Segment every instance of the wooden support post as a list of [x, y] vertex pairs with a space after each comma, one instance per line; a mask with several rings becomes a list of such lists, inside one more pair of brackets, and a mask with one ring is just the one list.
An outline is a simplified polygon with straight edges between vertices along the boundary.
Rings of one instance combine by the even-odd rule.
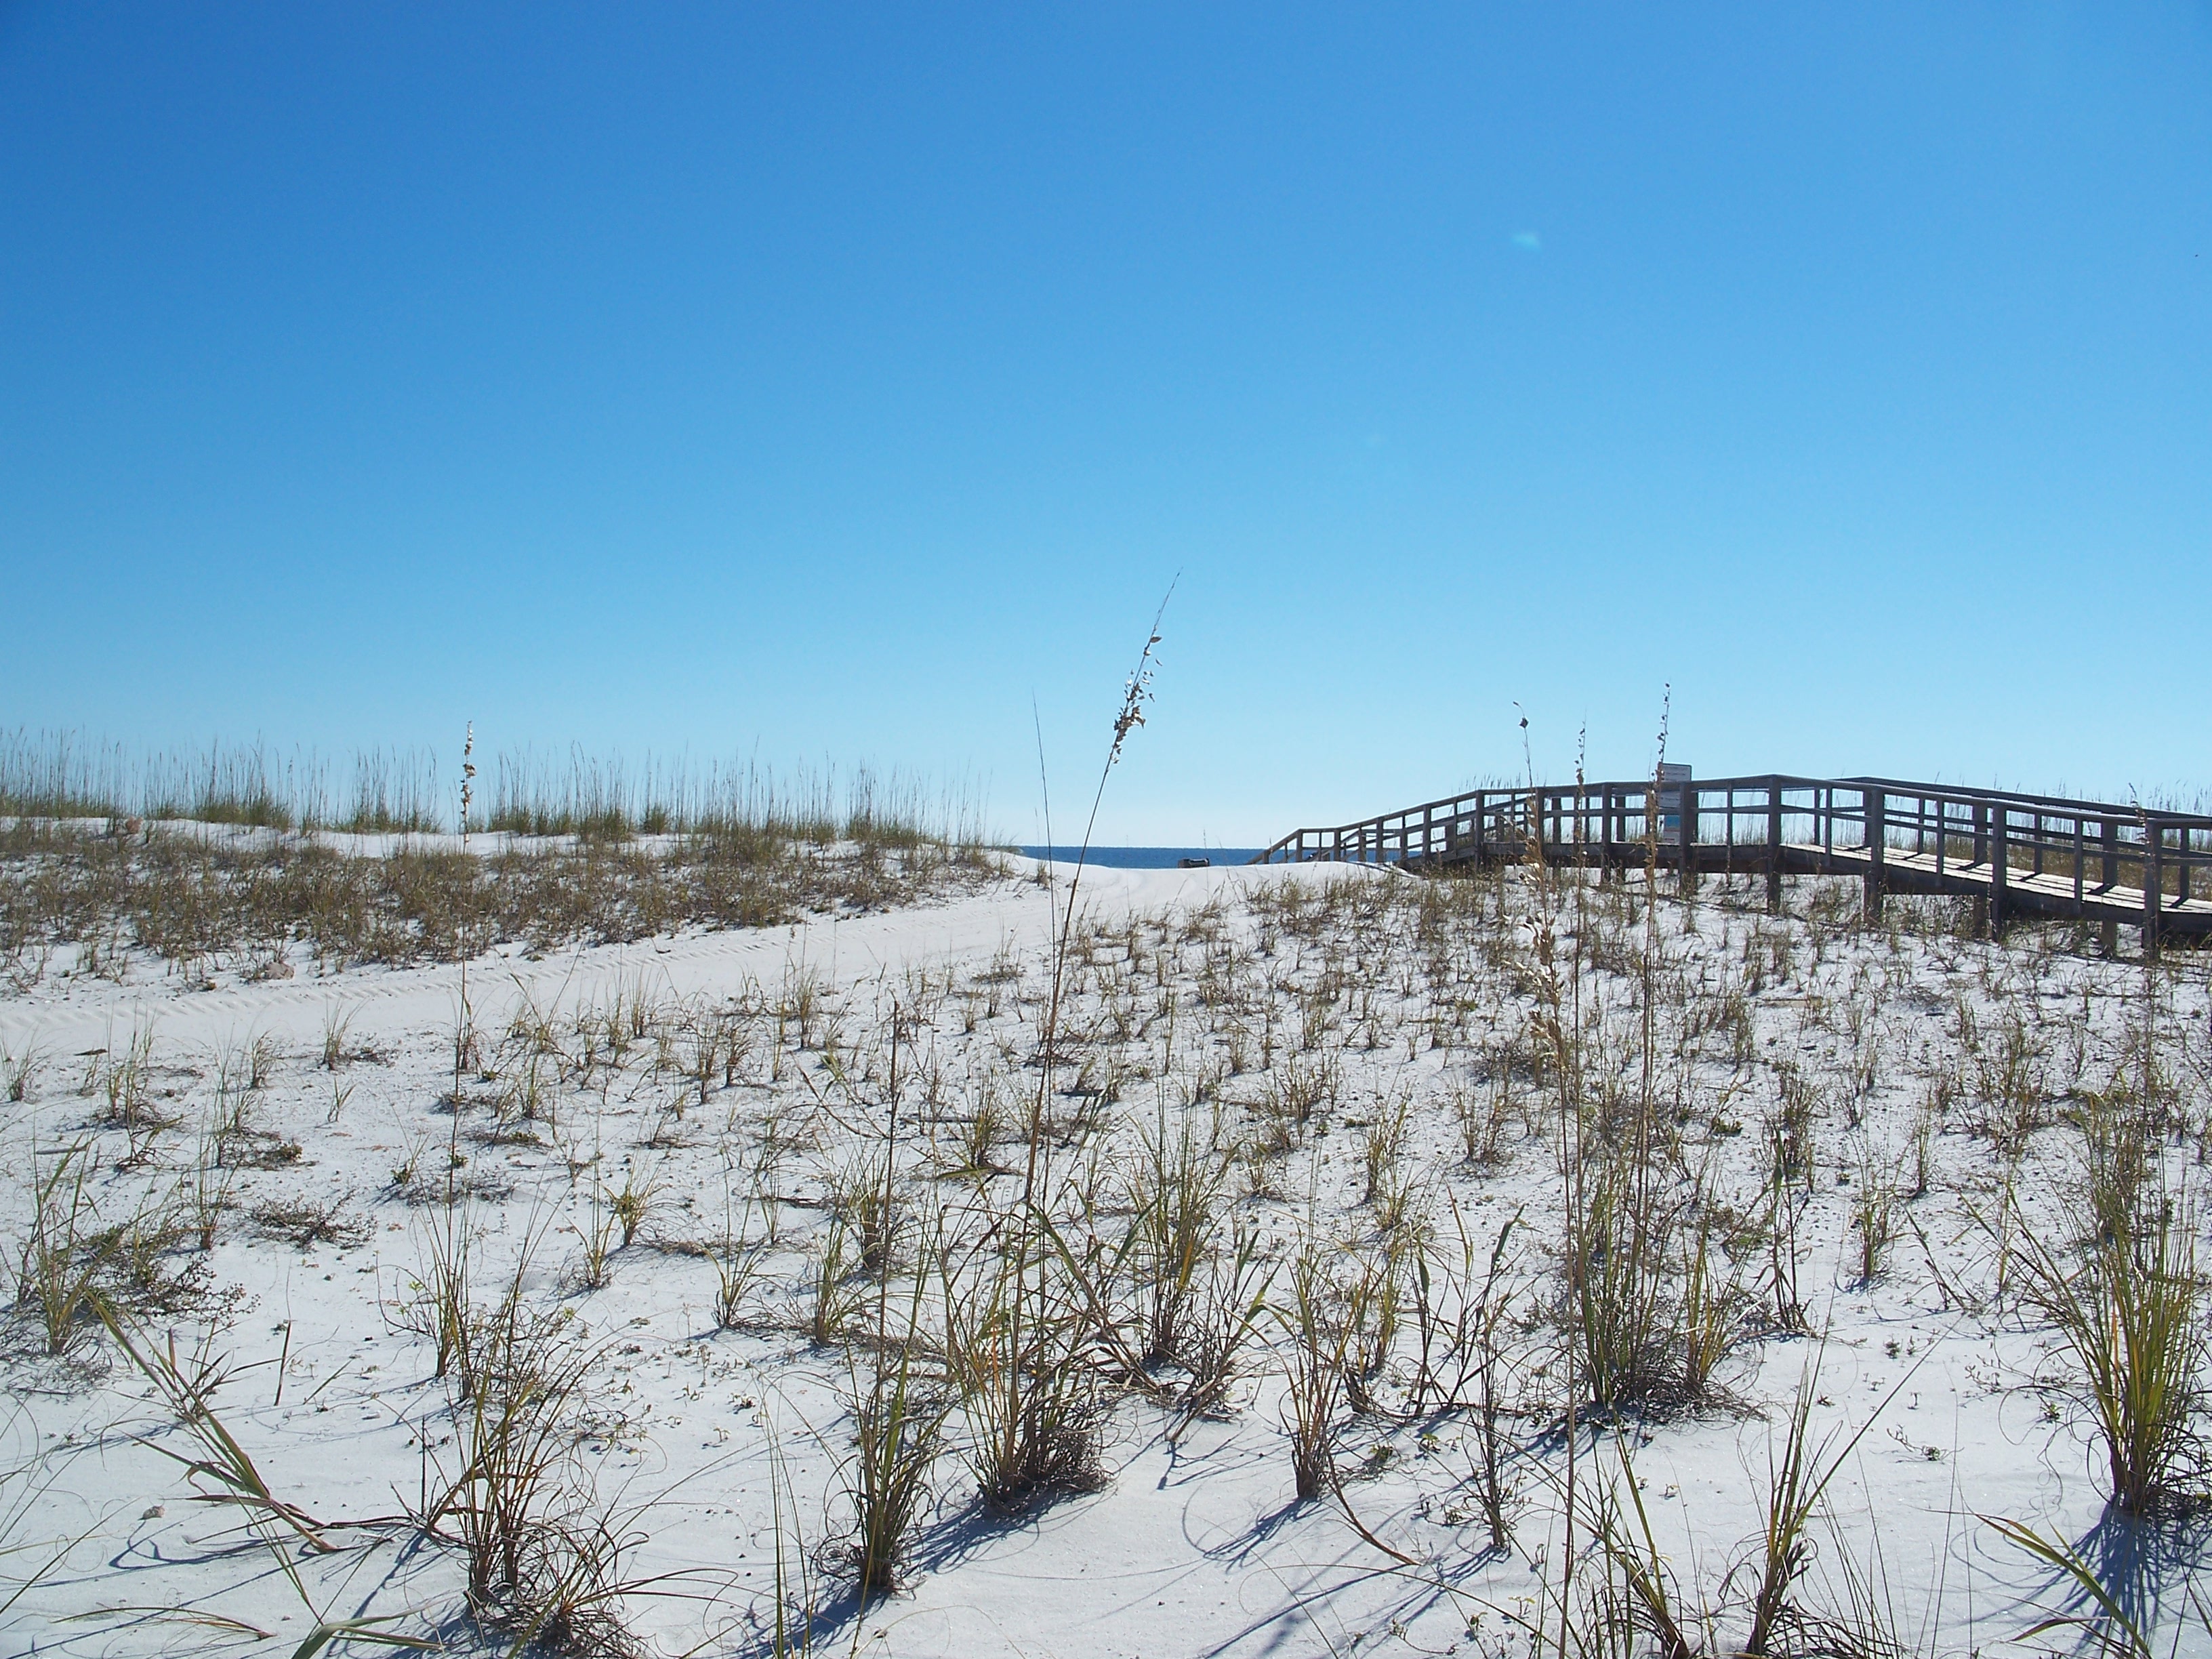
[[1990, 878], [1988, 905], [1988, 923], [1990, 939], [2002, 941], [2008, 919], [2007, 913], [2007, 890], [2008, 877], [2008, 809], [2001, 805], [1993, 810], [1978, 809], [1978, 816], [1985, 816]]
[[1767, 909], [1770, 914], [1779, 915], [1783, 908], [1783, 819], [1782, 791], [1778, 779], [1770, 781], [1768, 791], [1767, 837], [1765, 881]]
[[1677, 786], [1680, 868], [1679, 891], [1686, 898], [1696, 893], [1698, 883], [1695, 845], [1698, 830], [1698, 802], [1696, 784], [1687, 775], [1686, 769]]
[[[2107, 818], [2101, 821], [2101, 863], [2100, 892], [2108, 893], [2118, 884], [2120, 872], [2120, 823], [2118, 819]], [[2118, 921], [2108, 914], [2100, 924], [2100, 942], [2104, 956], [2108, 959], [2116, 958], [2118, 953]]]
[[2156, 824], [2148, 825], [2142, 931], [2142, 952], [2146, 962], [2155, 962], [2159, 957], [2160, 915], [2163, 903], [2163, 832]]
[[1862, 791], [1864, 821], [1864, 846], [1867, 857], [1863, 904], [1863, 919], [1869, 924], [1880, 923], [1882, 911], [1886, 836], [1885, 797], [1880, 790]]

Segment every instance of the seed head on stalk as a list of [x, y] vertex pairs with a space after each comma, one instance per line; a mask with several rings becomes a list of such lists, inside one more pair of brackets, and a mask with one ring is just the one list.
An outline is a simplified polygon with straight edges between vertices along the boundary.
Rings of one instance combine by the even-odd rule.
[[1164, 597], [1137, 667], [1125, 684], [1124, 698], [1114, 727], [1114, 736], [1107, 762], [1108, 769], [1118, 761], [1127, 736], [1135, 728], [1145, 724], [1144, 705], [1152, 699], [1152, 679], [1158, 665], [1153, 653], [1163, 635], [1158, 631], [1167, 604]]
[[[1042, 1024], [1042, 1070], [1031, 1121], [1029, 1164], [1024, 1188], [1025, 1203], [1034, 1193], [1037, 1173], [1038, 1129], [1051, 1091], [1056, 1060], [1065, 963], [1079, 890], [1106, 783], [1131, 732], [1145, 723], [1144, 707], [1152, 696], [1152, 680], [1158, 662], [1154, 651], [1162, 640], [1161, 625], [1178, 577], [1171, 580], [1157, 612], [1136, 667], [1125, 683], [1123, 699], [1115, 720], [1113, 738], [1101, 771], [1073, 873], [1063, 902], [1048, 889], [1048, 902], [1061, 905], [1054, 918], [1052, 984]], [[1051, 869], [1048, 845], [1047, 868]]]
[[465, 741], [460, 799], [459, 828], [465, 853], [470, 831], [470, 810], [472, 800], [472, 781], [477, 771], [472, 761], [473, 745], [473, 720], [467, 723]]

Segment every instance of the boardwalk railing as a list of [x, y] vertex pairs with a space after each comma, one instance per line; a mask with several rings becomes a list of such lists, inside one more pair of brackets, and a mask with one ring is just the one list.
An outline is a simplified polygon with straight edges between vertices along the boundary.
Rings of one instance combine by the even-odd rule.
[[2212, 935], [2212, 817], [2108, 803], [1875, 778], [1823, 779], [1775, 775], [1474, 790], [1344, 825], [1297, 830], [1265, 851], [1255, 862], [1344, 860], [1430, 868], [1526, 860], [1539, 851], [1547, 863], [1614, 870], [1648, 865], [1674, 873], [1686, 890], [1707, 873], [1764, 873], [1770, 905], [1779, 906], [1784, 874], [1857, 875], [1864, 881], [1866, 912], [1878, 918], [1886, 891], [1955, 894], [1984, 903], [1994, 931], [2020, 915], [2089, 919], [2103, 923], [2108, 948], [2119, 923], [2137, 926], [2150, 952], [2164, 939]]

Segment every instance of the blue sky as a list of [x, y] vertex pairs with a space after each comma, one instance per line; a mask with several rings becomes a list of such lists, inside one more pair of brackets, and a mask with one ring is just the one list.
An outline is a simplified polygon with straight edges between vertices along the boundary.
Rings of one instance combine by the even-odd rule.
[[138, 744], [457, 744], [467, 719], [487, 744], [904, 765], [987, 780], [998, 827], [1035, 836], [1040, 723], [1059, 809], [1089, 792], [1127, 667], [1172, 577], [1157, 704], [1108, 793], [1103, 840], [1250, 842], [1521, 770], [1520, 703], [1540, 773], [1565, 773], [1584, 726], [1594, 773], [1643, 771], [1670, 684], [1674, 753], [1700, 770], [1855, 771], [2106, 791], [2205, 786], [2212, 551], [2212, 12], [2202, 5], [1820, 7], [245, 7], [0, 5], [0, 726], [75, 726]]

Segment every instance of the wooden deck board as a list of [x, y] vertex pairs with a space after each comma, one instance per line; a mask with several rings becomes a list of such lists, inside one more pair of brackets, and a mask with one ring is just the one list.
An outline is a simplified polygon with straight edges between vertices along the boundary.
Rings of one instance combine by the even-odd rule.
[[[1890, 848], [1883, 849], [1885, 869], [1986, 892], [1993, 889], [1992, 871], [1987, 862], [1974, 863], [1947, 859], [1940, 868], [1935, 854]], [[2055, 903], [2071, 908], [2077, 900], [2073, 875], [2009, 867], [2005, 885], [2009, 898], [2037, 900], [2039, 909]], [[2140, 888], [2086, 882], [2080, 896], [2084, 915], [2133, 921], [2143, 915], [2145, 894]], [[2168, 896], [2160, 911], [2162, 921], [2212, 921], [2212, 903], [2196, 896], [2179, 901]], [[1863, 872], [1870, 861], [1864, 847], [1838, 848], [1826, 854], [1833, 863], [1855, 873]], [[1801, 852], [1819, 856], [1825, 849], [1803, 847]]]

